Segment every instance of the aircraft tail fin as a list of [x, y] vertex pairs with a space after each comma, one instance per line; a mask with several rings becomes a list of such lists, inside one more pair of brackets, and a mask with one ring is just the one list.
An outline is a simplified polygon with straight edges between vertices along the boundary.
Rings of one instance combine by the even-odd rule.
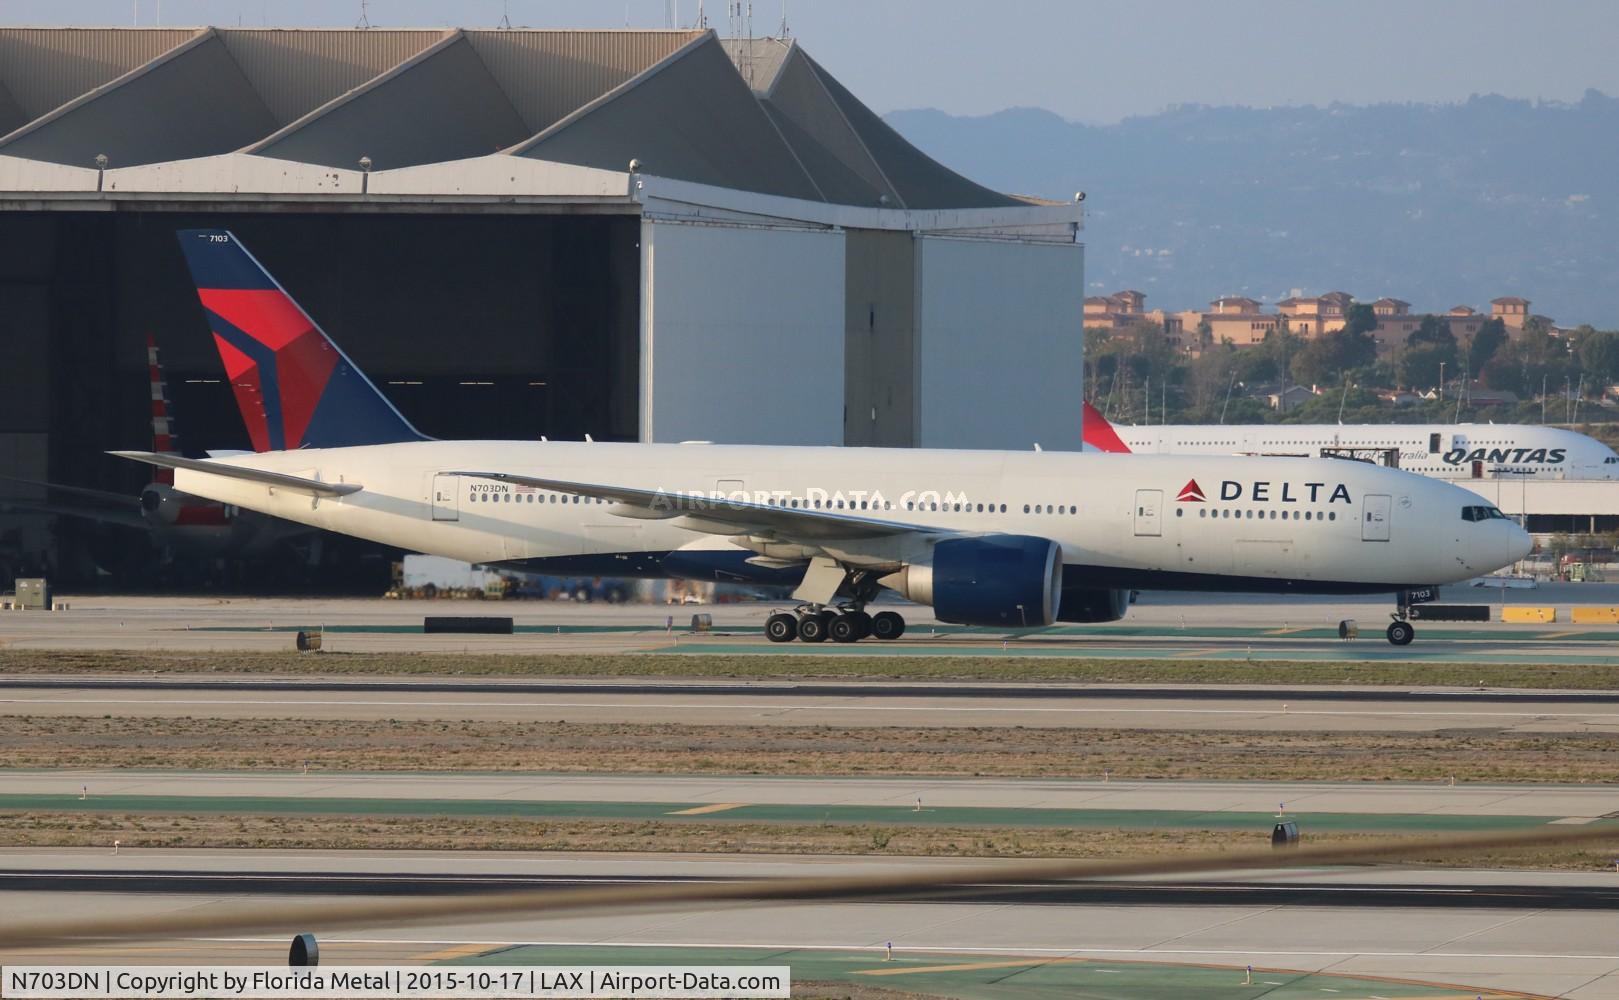
[[1083, 404], [1082, 427], [1082, 439], [1085, 446], [1092, 450], [1116, 453], [1128, 453], [1132, 451], [1119, 436], [1107, 419], [1086, 400]]
[[228, 230], [181, 230], [178, 237], [255, 451], [337, 447], [425, 440]]

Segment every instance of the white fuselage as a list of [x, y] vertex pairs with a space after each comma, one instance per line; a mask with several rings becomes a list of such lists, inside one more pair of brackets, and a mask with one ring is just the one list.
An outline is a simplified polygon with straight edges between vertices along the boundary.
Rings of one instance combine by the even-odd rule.
[[1588, 436], [1560, 428], [1535, 425], [1487, 424], [1435, 425], [1207, 425], [1113, 426], [1120, 439], [1136, 454], [1321, 455], [1323, 449], [1398, 449], [1400, 469], [1435, 478], [1460, 479], [1523, 477], [1546, 479], [1619, 480], [1619, 457], [1611, 448]]
[[[1364, 590], [1458, 581], [1505, 566], [1528, 551], [1528, 537], [1512, 522], [1464, 520], [1463, 508], [1481, 503], [1477, 496], [1444, 483], [1364, 463], [1333, 460], [1019, 452], [547, 442], [445, 441], [267, 453], [224, 459], [228, 463], [334, 483], [363, 484], [362, 490], [340, 498], [313, 499], [307, 494], [181, 469], [175, 486], [191, 493], [385, 544], [477, 563], [531, 561], [593, 556], [623, 559], [629, 576], [645, 554], [714, 550], [775, 557], [767, 537], [726, 534], [681, 518], [662, 520], [607, 502], [448, 473], [458, 470], [504, 472], [547, 479], [729, 497], [967, 533], [1033, 535], [1057, 541], [1069, 580], [1099, 587]], [[926, 533], [907, 533], [898, 544], [892, 539], [839, 546], [839, 556], [872, 564], [907, 561], [928, 543]]]

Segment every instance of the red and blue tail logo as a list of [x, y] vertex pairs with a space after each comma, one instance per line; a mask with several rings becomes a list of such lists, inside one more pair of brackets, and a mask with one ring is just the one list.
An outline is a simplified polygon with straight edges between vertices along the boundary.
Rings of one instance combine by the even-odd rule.
[[229, 231], [220, 230], [182, 230], [178, 236], [255, 451], [267, 451], [390, 443], [424, 439], [309, 317]]

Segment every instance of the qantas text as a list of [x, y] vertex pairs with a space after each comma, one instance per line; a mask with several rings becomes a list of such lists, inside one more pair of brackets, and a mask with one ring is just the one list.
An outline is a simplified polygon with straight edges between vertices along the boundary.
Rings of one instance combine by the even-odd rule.
[[1482, 448], [1470, 450], [1458, 448], [1446, 452], [1443, 457], [1445, 462], [1452, 465], [1458, 465], [1464, 462], [1483, 462], [1521, 464], [1562, 464], [1566, 457], [1566, 449], [1561, 448], [1545, 449], [1513, 448], [1486, 449]]

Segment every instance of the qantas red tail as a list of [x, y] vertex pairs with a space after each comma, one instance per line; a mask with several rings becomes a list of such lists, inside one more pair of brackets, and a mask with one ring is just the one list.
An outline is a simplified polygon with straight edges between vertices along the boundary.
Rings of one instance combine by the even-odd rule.
[[222, 230], [180, 230], [180, 242], [255, 450], [264, 451], [380, 444], [424, 439], [243, 246], [232, 233]]
[[1128, 453], [1132, 451], [1119, 436], [1105, 417], [1086, 400], [1083, 404], [1082, 429], [1082, 439], [1085, 446], [1095, 450], [1114, 453]]

